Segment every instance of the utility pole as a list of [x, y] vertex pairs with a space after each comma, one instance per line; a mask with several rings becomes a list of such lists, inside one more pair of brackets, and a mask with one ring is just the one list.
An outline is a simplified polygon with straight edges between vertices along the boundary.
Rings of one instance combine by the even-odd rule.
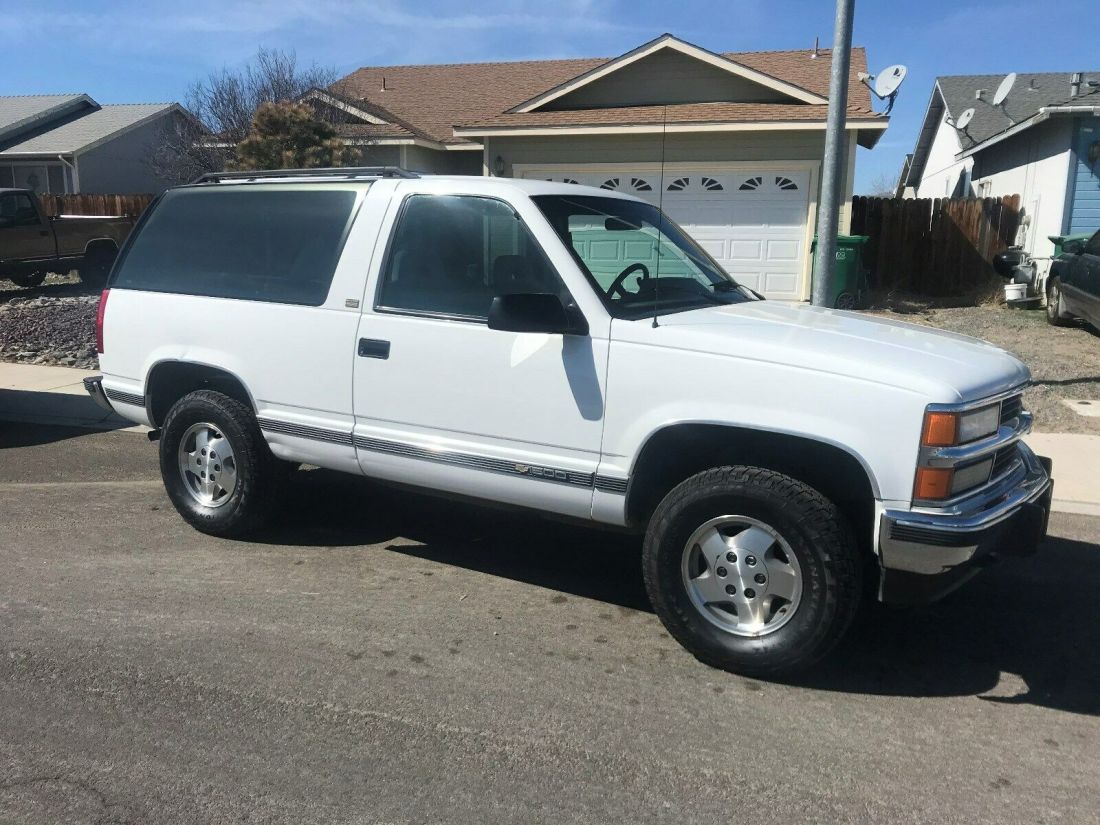
[[812, 303], [821, 307], [827, 304], [835, 268], [836, 241], [841, 193], [843, 160], [847, 154], [845, 122], [846, 117], [854, 7], [855, 0], [836, 0], [835, 28], [831, 53], [831, 73], [820, 199], [817, 222], [817, 246], [812, 281]]

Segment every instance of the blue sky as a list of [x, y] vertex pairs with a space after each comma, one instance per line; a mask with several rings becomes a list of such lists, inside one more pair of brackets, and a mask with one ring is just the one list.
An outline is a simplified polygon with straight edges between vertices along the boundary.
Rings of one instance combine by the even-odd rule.
[[[245, 62], [261, 46], [295, 49], [301, 60], [335, 66], [341, 73], [366, 65], [617, 55], [665, 31], [715, 51], [811, 48], [816, 35], [826, 47], [833, 36], [833, 0], [510, 0], [391, 2], [387, 0], [68, 0], [64, 2], [3, 0], [0, 33], [8, 55], [0, 82], [0, 94], [85, 91], [103, 103], [181, 100], [189, 83], [212, 70]], [[911, 68], [887, 132], [874, 151], [860, 151], [857, 170], [857, 193], [883, 173], [895, 176], [905, 153], [911, 149], [936, 74], [1100, 70], [1095, 0], [1045, 0], [984, 2], [857, 0], [854, 42], [867, 48], [872, 70], [900, 61]]]

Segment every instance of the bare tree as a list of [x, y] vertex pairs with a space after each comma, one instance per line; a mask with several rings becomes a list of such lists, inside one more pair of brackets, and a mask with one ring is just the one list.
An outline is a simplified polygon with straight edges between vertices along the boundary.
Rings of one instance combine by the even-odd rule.
[[[261, 47], [254, 58], [243, 67], [231, 70], [225, 67], [191, 84], [185, 97], [185, 106], [193, 117], [181, 117], [165, 128], [150, 159], [154, 174], [168, 182], [184, 182], [204, 172], [224, 170], [235, 146], [248, 136], [257, 110], [263, 103], [296, 101], [312, 88], [326, 89], [336, 86], [339, 76], [334, 68], [312, 64], [307, 67], [299, 66], [295, 52]], [[319, 119], [324, 119], [324, 112], [317, 111]]]
[[894, 198], [896, 194], [897, 179], [885, 171], [881, 172], [872, 179], [866, 189], [866, 195], [870, 197], [889, 198]]

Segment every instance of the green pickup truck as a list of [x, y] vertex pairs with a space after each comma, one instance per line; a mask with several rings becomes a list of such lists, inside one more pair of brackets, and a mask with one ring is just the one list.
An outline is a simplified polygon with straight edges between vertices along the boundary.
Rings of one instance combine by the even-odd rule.
[[103, 286], [118, 251], [134, 224], [130, 217], [85, 216], [46, 216], [33, 190], [0, 188], [0, 278], [6, 278], [23, 287], [33, 287], [41, 284], [49, 272], [63, 274], [76, 268], [82, 281], [93, 286]]

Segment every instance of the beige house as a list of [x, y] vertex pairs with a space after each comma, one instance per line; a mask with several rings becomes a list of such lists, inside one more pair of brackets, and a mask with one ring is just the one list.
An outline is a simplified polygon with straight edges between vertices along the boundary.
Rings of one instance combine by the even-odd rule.
[[[361, 68], [336, 85], [341, 93], [316, 91], [309, 95], [313, 104], [339, 110], [343, 137], [363, 147], [365, 163], [400, 165], [417, 171], [553, 179], [630, 192], [659, 203], [740, 281], [774, 299], [806, 300], [810, 292], [810, 249], [819, 190], [830, 70], [829, 51], [713, 53], [666, 34], [616, 58]], [[867, 66], [863, 49], [853, 49], [849, 89], [845, 190], [840, 229], [848, 227], [857, 144], [872, 148], [887, 126], [887, 119], [873, 111], [869, 92], [855, 76]]]

